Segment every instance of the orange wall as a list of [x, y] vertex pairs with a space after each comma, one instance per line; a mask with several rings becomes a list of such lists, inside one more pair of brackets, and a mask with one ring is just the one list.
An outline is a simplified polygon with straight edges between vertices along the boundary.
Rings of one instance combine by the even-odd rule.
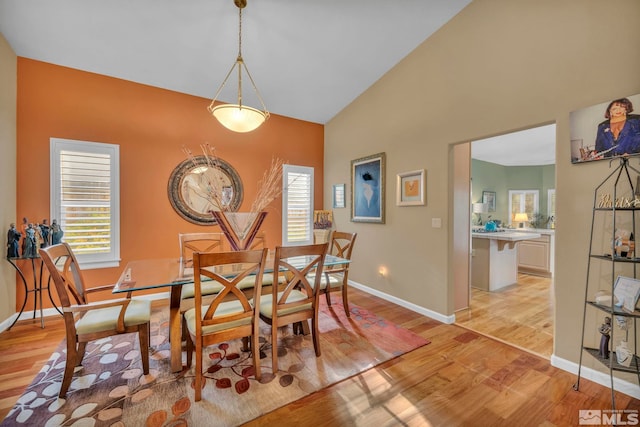
[[[207, 111], [210, 100], [109, 77], [18, 57], [17, 142], [17, 158], [18, 164], [16, 225], [26, 216], [33, 223], [49, 217], [49, 141], [51, 137], [118, 144], [120, 148], [121, 188], [121, 267], [87, 271], [85, 277], [91, 286], [115, 282], [125, 264], [132, 259], [178, 257], [178, 232], [219, 231], [219, 226], [199, 226], [182, 219], [172, 208], [167, 195], [167, 182], [172, 171], [185, 157], [181, 146], [187, 146], [196, 154], [200, 154], [200, 144], [207, 142], [216, 148], [217, 155], [231, 164], [240, 175], [244, 188], [244, 199], [240, 210], [248, 209], [254, 199], [258, 182], [271, 163], [273, 155], [291, 164], [315, 167], [315, 209], [322, 209], [324, 126], [317, 124], [274, 115], [260, 128], [248, 134], [233, 133], [222, 126]], [[263, 228], [267, 233], [269, 247], [281, 243], [281, 198], [272, 203]], [[17, 299], [21, 303], [24, 294], [19, 283]]]

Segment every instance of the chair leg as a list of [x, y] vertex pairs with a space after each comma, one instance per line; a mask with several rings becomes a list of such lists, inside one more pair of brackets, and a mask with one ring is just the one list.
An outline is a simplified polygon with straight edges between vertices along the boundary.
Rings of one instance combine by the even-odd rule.
[[143, 373], [148, 376], [149, 372], [149, 353], [150, 331], [150, 326], [149, 322], [139, 326], [138, 332], [140, 347], [142, 363], [143, 367]]
[[65, 397], [71, 382], [73, 376], [74, 370], [77, 365], [78, 355], [77, 344], [73, 343], [71, 344], [67, 343], [67, 356], [65, 364], [65, 368], [63, 376], [63, 380], [61, 386], [58, 396], [61, 398]]
[[87, 343], [85, 342], [78, 343], [76, 358], [75, 363], [77, 364], [74, 366], [80, 366], [82, 365], [82, 361], [84, 357]]
[[202, 340], [198, 339], [195, 344], [195, 349], [196, 353], [195, 358], [196, 358], [195, 369], [195, 380], [194, 384], [195, 392], [195, 401], [201, 401], [202, 385], [202, 378], [203, 376], [202, 371], [203, 367], [202, 346]]
[[329, 306], [331, 306], [331, 300], [330, 293], [331, 295], [330, 289], [327, 285], [327, 288], [324, 289], [324, 291], [328, 307]]
[[317, 311], [315, 315], [312, 319], [312, 336], [316, 357], [320, 357], [321, 353], [319, 338], [318, 320], [318, 316]]
[[259, 336], [258, 331], [254, 331], [251, 337], [251, 348], [253, 360], [254, 368], [254, 375], [256, 380], [260, 381], [261, 379], [260, 357], [259, 340]]
[[277, 338], [278, 330], [277, 326], [273, 321], [271, 326], [272, 332], [272, 338], [271, 336], [272, 342], [272, 373], [274, 374], [278, 371], [278, 367], [277, 354], [278, 353], [277, 346]]
[[345, 313], [347, 317], [350, 317], [350, 312], [348, 300], [348, 287], [346, 283], [343, 283], [342, 288], [343, 308], [344, 306]]
[[193, 352], [194, 348], [194, 344], [190, 335], [191, 334], [187, 334], [186, 339], [186, 364], [187, 368], [190, 368], [192, 364]]

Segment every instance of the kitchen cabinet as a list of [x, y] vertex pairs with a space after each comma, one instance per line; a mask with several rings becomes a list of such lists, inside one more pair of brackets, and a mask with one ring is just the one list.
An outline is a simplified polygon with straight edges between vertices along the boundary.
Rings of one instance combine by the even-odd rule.
[[522, 241], [518, 243], [518, 272], [523, 273], [543, 276], [546, 277], [552, 277], [553, 273], [554, 255], [554, 237], [553, 230], [526, 229], [524, 232], [534, 232], [540, 234], [540, 237]]
[[549, 277], [551, 276], [550, 267], [550, 236], [542, 236], [539, 238], [523, 241], [518, 243], [518, 271], [524, 273], [539, 275]]

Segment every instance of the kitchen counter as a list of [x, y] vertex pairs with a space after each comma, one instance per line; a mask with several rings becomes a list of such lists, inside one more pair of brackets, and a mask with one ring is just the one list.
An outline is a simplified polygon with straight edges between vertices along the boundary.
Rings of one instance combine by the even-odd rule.
[[501, 229], [501, 231], [490, 232], [480, 231], [472, 231], [472, 277], [471, 286], [488, 291], [495, 291], [517, 282], [518, 264], [517, 242], [541, 237], [541, 233], [529, 230], [527, 232]]
[[472, 231], [472, 238], [491, 239], [513, 242], [541, 237], [541, 233], [530, 231], [525, 232], [521, 231], [514, 231], [508, 230], [510, 231], [484, 232], [476, 232]]

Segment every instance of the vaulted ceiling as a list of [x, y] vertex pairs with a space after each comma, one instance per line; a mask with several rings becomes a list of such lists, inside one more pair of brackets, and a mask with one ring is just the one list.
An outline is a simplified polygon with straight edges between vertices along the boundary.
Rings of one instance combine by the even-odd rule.
[[[268, 110], [273, 113], [322, 124], [326, 123], [468, 4], [470, 0], [249, 0], [242, 14], [242, 54]], [[232, 0], [55, 0], [0, 0], [0, 30], [18, 56], [101, 74], [211, 99], [236, 59], [238, 52], [238, 9]], [[227, 102], [235, 102], [238, 82], [232, 77], [218, 99]], [[248, 106], [260, 107], [245, 77], [243, 95]]]

